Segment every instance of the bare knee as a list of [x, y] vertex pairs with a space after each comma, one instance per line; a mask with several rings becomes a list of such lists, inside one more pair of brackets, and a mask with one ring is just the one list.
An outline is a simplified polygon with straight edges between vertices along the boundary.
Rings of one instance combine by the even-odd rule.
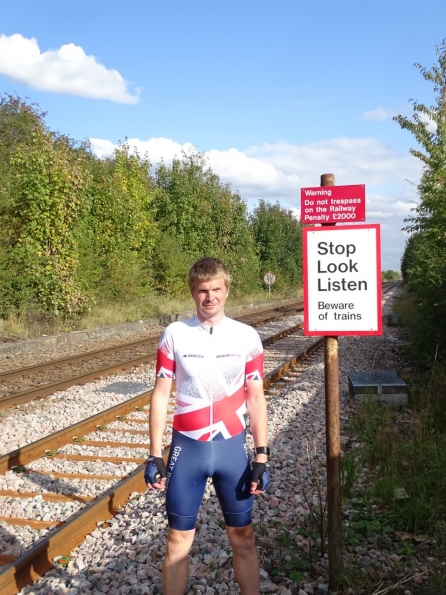
[[253, 524], [242, 527], [226, 527], [228, 538], [232, 548], [235, 552], [252, 551], [255, 547], [255, 538], [253, 528]]
[[166, 549], [166, 556], [170, 558], [174, 558], [178, 559], [187, 556], [191, 547], [193, 540], [194, 534], [194, 530], [188, 531], [180, 531], [169, 529], [167, 544]]

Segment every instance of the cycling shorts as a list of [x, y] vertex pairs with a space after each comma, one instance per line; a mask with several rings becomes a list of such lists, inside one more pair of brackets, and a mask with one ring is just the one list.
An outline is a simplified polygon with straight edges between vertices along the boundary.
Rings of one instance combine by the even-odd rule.
[[250, 493], [251, 468], [247, 454], [246, 435], [244, 431], [232, 438], [208, 441], [200, 441], [189, 438], [174, 429], [172, 433], [172, 442], [168, 459], [166, 504], [169, 528], [181, 531], [191, 530], [195, 528], [199, 507], [205, 490], [207, 479], [211, 477], [221, 507], [226, 525], [233, 527], [243, 527], [252, 523], [251, 515], [254, 497]]

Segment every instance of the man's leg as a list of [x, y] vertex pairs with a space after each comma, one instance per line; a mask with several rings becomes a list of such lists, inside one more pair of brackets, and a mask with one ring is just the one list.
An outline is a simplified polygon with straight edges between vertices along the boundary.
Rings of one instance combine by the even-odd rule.
[[233, 564], [235, 577], [239, 585], [242, 595], [259, 595], [259, 566], [254, 534], [253, 525], [252, 524], [242, 527], [226, 527], [227, 534], [233, 551]]
[[185, 531], [181, 531], [169, 529], [168, 538], [165, 557], [163, 563], [163, 572], [162, 576], [163, 590], [163, 595], [183, 595], [186, 589], [189, 576], [189, 564], [188, 555], [193, 541], [195, 530]]

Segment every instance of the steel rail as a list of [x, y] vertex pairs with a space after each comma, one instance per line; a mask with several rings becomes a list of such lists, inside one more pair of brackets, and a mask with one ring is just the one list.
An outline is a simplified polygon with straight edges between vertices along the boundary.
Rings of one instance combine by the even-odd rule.
[[[144, 466], [142, 465], [126, 477], [64, 522], [58, 523], [58, 528], [40, 540], [24, 554], [7, 566], [0, 574], [0, 592], [4, 595], [14, 595], [25, 586], [35, 581], [53, 566], [53, 559], [58, 555], [66, 555], [81, 543], [90, 532], [96, 528], [98, 522], [107, 520], [123, 507], [132, 493], [146, 491], [144, 479]], [[150, 391], [76, 424], [53, 435], [51, 444], [60, 446], [82, 433], [98, 429], [97, 421], [114, 421], [118, 413], [129, 412], [142, 406], [150, 401]], [[21, 448], [0, 458], [0, 470], [9, 469], [16, 465], [28, 462], [45, 454], [47, 439], [43, 439]], [[264, 389], [269, 390], [274, 383], [278, 383], [299, 366], [300, 362], [313, 353], [324, 343], [322, 337], [305, 350], [271, 372], [267, 374], [264, 380]], [[14, 557], [1, 555], [1, 559], [6, 562]], [[103, 460], [111, 460], [111, 457], [99, 457]], [[387, 293], [394, 285], [382, 292]], [[167, 458], [167, 449], [162, 455]], [[75, 459], [76, 454], [69, 457]]]
[[93, 416], [34, 442], [17, 449], [0, 457], [0, 473], [4, 473], [14, 467], [19, 466], [21, 467], [38, 458], [45, 456], [50, 446], [53, 451], [70, 442], [77, 436], [87, 434], [97, 430], [99, 426], [116, 421], [116, 417], [121, 417], [147, 405], [150, 401], [152, 391], [148, 391]]
[[[0, 473], [4, 473], [16, 466], [24, 466], [31, 461], [44, 456], [51, 444], [51, 450], [56, 450], [61, 446], [70, 442], [77, 437], [85, 435], [96, 430], [101, 426], [123, 417], [137, 409], [146, 406], [150, 401], [152, 391], [147, 391], [111, 408], [98, 413], [93, 416], [23, 447], [21, 447], [7, 454], [0, 457]], [[263, 340], [262, 343], [265, 347], [287, 336], [296, 332], [302, 328], [302, 323], [289, 328]]]
[[133, 492], [144, 492], [147, 487], [144, 481], [144, 466], [140, 466], [125, 479], [114, 486], [75, 514], [59, 528], [48, 534], [41, 539], [30, 549], [4, 569], [0, 574], [0, 594], [5, 595], [15, 595], [25, 586], [33, 583], [54, 565], [53, 558], [59, 555], [65, 555], [84, 541], [85, 537], [95, 529], [98, 522], [107, 520], [115, 515], [126, 503]]
[[91, 351], [85, 352], [75, 356], [70, 356], [33, 365], [0, 373], [0, 381], [9, 380], [25, 374], [35, 373], [59, 367], [67, 364], [71, 364], [88, 359], [92, 359], [98, 356], [123, 350], [124, 349], [135, 348], [149, 344], [156, 344], [159, 338], [157, 337], [152, 337], [133, 342], [118, 344], [112, 347]]
[[[144, 465], [140, 465], [137, 469], [116, 484], [100, 496], [90, 501], [79, 511], [40, 540], [21, 556], [10, 563], [0, 574], [0, 594], [5, 595], [14, 595], [25, 586], [34, 582], [54, 565], [53, 561], [56, 556], [67, 555], [82, 543], [86, 536], [96, 528], [98, 523], [109, 519], [124, 506], [133, 492], [145, 492], [147, 487], [144, 481]], [[115, 421], [118, 413], [121, 418], [123, 411], [129, 413], [150, 402], [151, 390], [88, 419], [31, 444], [16, 450], [0, 458], [0, 471], [10, 469], [17, 465], [23, 465], [46, 454], [49, 438], [52, 446], [59, 447], [71, 441], [82, 433], [98, 429], [98, 421]], [[323, 339], [319, 340], [265, 376], [264, 389], [269, 389], [273, 383], [278, 381], [299, 365], [302, 360], [309, 356], [320, 346]], [[84, 455], [66, 455], [62, 454], [57, 457], [87, 459]], [[111, 458], [94, 455], [90, 458], [105, 460]], [[163, 450], [164, 459], [168, 454], [168, 447]], [[122, 443], [129, 447], [132, 443]]]
[[[0, 410], [8, 408], [14, 405], [25, 403], [38, 398], [42, 398], [58, 391], [66, 389], [74, 385], [81, 385], [108, 375], [153, 361], [156, 357], [156, 348], [153, 351], [143, 356], [123, 360], [112, 365], [103, 366], [79, 375], [73, 376], [34, 388], [0, 397]], [[145, 343], [151, 343], [156, 345], [159, 339], [157, 337], [134, 342], [122, 344], [103, 350], [98, 350], [78, 355], [71, 358], [64, 358], [25, 368], [13, 370], [0, 375], [0, 381], [15, 378], [26, 372], [33, 373], [54, 368], [72, 362], [84, 361], [103, 354], [140, 346]], [[293, 311], [301, 309], [301, 301], [297, 299], [295, 303], [268, 309], [236, 318], [241, 321], [266, 313], [277, 312], [274, 316], [251, 323], [252, 327], [269, 322], [288, 315]]]
[[154, 352], [138, 358], [131, 358], [112, 365], [102, 367], [81, 375], [71, 377], [35, 388], [0, 398], [0, 410], [8, 408], [14, 405], [21, 404], [35, 399], [44, 397], [64, 389], [69, 388], [74, 385], [81, 385], [108, 375], [115, 373], [153, 361], [156, 357], [156, 352]]
[[264, 389], [269, 390], [273, 384], [275, 384], [286, 377], [289, 372], [299, 367], [299, 363], [314, 353], [317, 349], [323, 345], [324, 339], [323, 336], [303, 351], [288, 361], [267, 374], [264, 379]]

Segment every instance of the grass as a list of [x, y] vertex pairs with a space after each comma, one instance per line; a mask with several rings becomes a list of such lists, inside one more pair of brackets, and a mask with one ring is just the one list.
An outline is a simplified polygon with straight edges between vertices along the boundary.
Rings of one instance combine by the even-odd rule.
[[[440, 564], [446, 557], [446, 366], [432, 359], [428, 372], [423, 358], [423, 367], [420, 371], [415, 360], [411, 366], [406, 368], [409, 391], [409, 407], [399, 410], [374, 403], [364, 403], [351, 422], [351, 428], [361, 444], [361, 450], [345, 456], [342, 464], [343, 494], [359, 512], [357, 518], [352, 518], [345, 529], [344, 540], [346, 544], [355, 545], [361, 531], [405, 532], [414, 536], [413, 540], [404, 542], [397, 553], [408, 560], [414, 553], [417, 536], [426, 536], [429, 550], [426, 554], [440, 562], [429, 576], [429, 581], [418, 591], [411, 585], [411, 592], [431, 594], [446, 593], [446, 565]], [[395, 305], [395, 311], [401, 315], [407, 336], [413, 339], [421, 327], [413, 295], [405, 295]], [[355, 570], [350, 568], [344, 577], [346, 584], [359, 586], [361, 576], [355, 577]], [[362, 490], [354, 482], [355, 477], [366, 469], [366, 481], [362, 481]], [[408, 497], [396, 498], [395, 488], [404, 488]], [[416, 353], [416, 340], [407, 350], [408, 357]]]
[[[0, 337], [5, 339], [17, 337], [24, 338], [29, 338], [91, 328], [102, 327], [149, 318], [157, 318], [161, 316], [180, 313], [194, 310], [194, 303], [189, 295], [182, 298], [174, 298], [154, 294], [127, 302], [122, 301], [99, 303], [92, 307], [85, 315], [71, 319], [64, 319], [34, 310], [25, 311], [19, 315], [12, 315], [6, 320], [0, 319]], [[230, 295], [226, 308], [228, 313], [235, 312], [241, 307], [268, 302], [268, 291], [259, 291], [248, 295]], [[273, 293], [272, 301], [298, 297], [302, 294], [301, 290]]]
[[[360, 413], [352, 425], [363, 445], [360, 460], [374, 470], [374, 483], [369, 488], [369, 496], [371, 500], [383, 503], [388, 511], [388, 517], [396, 530], [414, 532], [431, 532], [437, 523], [446, 519], [446, 435], [431, 431], [431, 418], [426, 411], [410, 410], [411, 421], [407, 419], [407, 412], [389, 412], [386, 408], [372, 403]], [[395, 488], [404, 488], [409, 497], [395, 501]]]

